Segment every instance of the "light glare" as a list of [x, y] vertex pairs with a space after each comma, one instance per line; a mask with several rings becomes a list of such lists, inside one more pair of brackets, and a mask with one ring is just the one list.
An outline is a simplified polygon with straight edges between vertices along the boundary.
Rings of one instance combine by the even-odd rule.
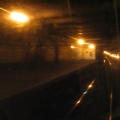
[[10, 18], [15, 21], [23, 23], [28, 21], [28, 17], [25, 15], [21, 13], [16, 12], [12, 12], [10, 15]]
[[80, 103], [80, 99], [79, 102], [78, 100], [76, 104], [79, 104]]
[[84, 44], [86, 42], [84, 40], [80, 39], [79, 41], [78, 39], [78, 44]]
[[92, 87], [92, 84], [91, 84], [87, 87], [90, 88]]
[[76, 48], [74, 47], [76, 46], [71, 46], [72, 49]]

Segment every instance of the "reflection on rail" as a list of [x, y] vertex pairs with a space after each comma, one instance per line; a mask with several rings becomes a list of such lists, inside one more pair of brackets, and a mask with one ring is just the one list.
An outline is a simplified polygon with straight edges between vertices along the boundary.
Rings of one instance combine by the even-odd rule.
[[87, 89], [83, 92], [81, 96], [77, 101], [74, 106], [71, 112], [78, 106], [76, 105], [79, 105], [84, 97], [93, 86], [93, 84], [94, 84], [96, 79], [93, 79], [91, 83], [88, 85]]
[[95, 81], [95, 78], [88, 86], [86, 90], [87, 91], [84, 91], [82, 95], [76, 103], [74, 109], [80, 102], [81, 104], [81, 101], [85, 95], [87, 92], [88, 94], [88, 91], [92, 88]]

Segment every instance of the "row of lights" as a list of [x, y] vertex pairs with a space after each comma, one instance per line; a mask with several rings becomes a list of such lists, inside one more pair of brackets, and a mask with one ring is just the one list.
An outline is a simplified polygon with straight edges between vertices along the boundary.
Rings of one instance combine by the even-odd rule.
[[111, 57], [118, 59], [120, 58], [119, 54], [115, 54], [105, 51], [104, 50], [104, 54], [105, 54]]
[[[80, 45], [86, 44], [90, 45], [88, 46], [90, 49], [94, 49], [95, 47], [95, 45], [88, 43], [87, 43], [83, 40], [79, 40], [76, 42]], [[74, 49], [76, 47], [72, 45], [71, 48]]]

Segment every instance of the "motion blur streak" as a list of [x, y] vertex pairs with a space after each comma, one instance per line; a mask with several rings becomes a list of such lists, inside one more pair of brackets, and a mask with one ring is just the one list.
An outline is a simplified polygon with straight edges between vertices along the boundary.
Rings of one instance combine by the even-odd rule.
[[[114, 0], [114, 4], [115, 14], [116, 25], [117, 31], [117, 37], [119, 41], [119, 28], [118, 19], [117, 6], [117, 2], [118, 1]], [[119, 46], [118, 45], [118, 47], [119, 47]]]
[[105, 56], [105, 57], [108, 62], [110, 66], [111, 75], [110, 82], [110, 90], [109, 95], [110, 105], [109, 116], [109, 120], [112, 120], [112, 116], [113, 102], [113, 87], [112, 76], [112, 72], [113, 74], [111, 64], [112, 64], [109, 59]]
[[1, 7], [0, 6], [0, 10], [10, 13], [11, 13], [11, 12]]
[[[113, 101], [113, 89], [112, 78], [110, 81], [110, 111], [109, 120], [112, 120], [112, 113], [113, 103], [112, 105]], [[112, 67], [111, 70], [112, 71]], [[111, 73], [112, 73], [113, 72], [111, 72]]]
[[112, 120], [112, 103], [113, 95], [111, 90], [110, 97], [110, 111], [109, 120]]

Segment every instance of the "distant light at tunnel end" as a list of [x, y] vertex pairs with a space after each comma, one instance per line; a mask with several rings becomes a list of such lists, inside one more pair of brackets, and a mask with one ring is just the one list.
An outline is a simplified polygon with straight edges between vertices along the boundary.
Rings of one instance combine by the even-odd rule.
[[89, 46], [90, 49], [94, 49], [95, 47], [95, 45], [91, 44]]
[[74, 46], [69, 46], [73, 49], [76, 47]]

